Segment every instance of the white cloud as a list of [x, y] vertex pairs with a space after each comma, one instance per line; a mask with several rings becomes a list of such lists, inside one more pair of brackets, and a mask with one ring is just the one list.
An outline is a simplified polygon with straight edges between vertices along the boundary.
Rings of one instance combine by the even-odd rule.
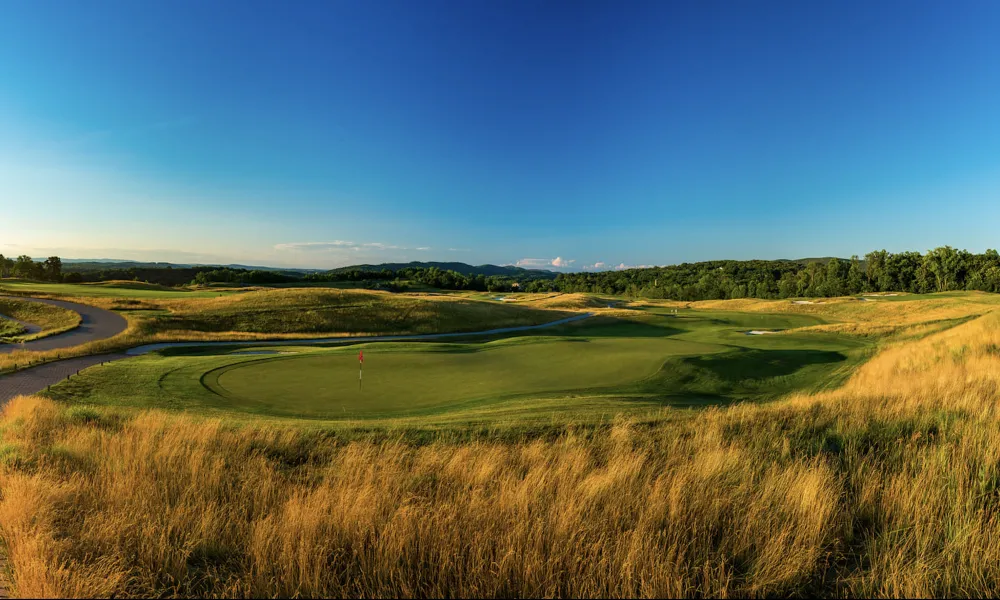
[[469, 252], [472, 250], [465, 248], [448, 248], [448, 251], [453, 252]]
[[431, 249], [428, 247], [418, 247], [414, 249], [418, 251], [428, 251]]
[[565, 268], [569, 267], [576, 260], [567, 260], [557, 256], [555, 259], [525, 258], [518, 260], [515, 264], [515, 266], [532, 269], [544, 268], [548, 267]]
[[568, 260], [558, 257], [551, 261], [551, 265], [558, 268], [566, 268], [570, 266], [576, 260]]
[[591, 265], [587, 265], [583, 266], [583, 270], [601, 270], [607, 268], [607, 263], [599, 261]]
[[621, 263], [615, 267], [615, 270], [640, 269], [653, 268], [657, 265], [628, 265]]

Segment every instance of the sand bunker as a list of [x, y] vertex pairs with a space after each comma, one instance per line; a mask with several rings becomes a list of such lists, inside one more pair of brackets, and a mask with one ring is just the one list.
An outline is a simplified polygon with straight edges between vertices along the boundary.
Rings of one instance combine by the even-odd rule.
[[779, 331], [773, 330], [752, 330], [745, 332], [748, 335], [759, 335], [774, 334], [779, 333]]

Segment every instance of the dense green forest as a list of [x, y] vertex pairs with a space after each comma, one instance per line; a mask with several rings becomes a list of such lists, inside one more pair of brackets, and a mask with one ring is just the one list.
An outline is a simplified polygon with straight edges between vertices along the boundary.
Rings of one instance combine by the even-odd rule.
[[404, 267], [399, 269], [384, 268], [377, 270], [369, 268], [339, 269], [331, 272], [307, 274], [303, 279], [311, 281], [367, 282], [371, 288], [402, 291], [414, 283], [434, 288], [452, 290], [468, 290], [498, 292], [523, 291], [552, 291], [556, 289], [553, 279], [546, 277], [542, 278], [528, 271], [510, 276], [504, 275], [466, 274], [453, 270], [434, 267]]
[[550, 271], [511, 270], [506, 274], [475, 273], [473, 266], [463, 272], [435, 267], [394, 265], [346, 267], [325, 272], [307, 273], [292, 271], [222, 267], [126, 267], [64, 273], [58, 256], [37, 263], [26, 255], [13, 259], [0, 256], [0, 276], [53, 281], [80, 282], [126, 279], [169, 285], [222, 283], [240, 285], [292, 284], [299, 282], [350, 282], [366, 288], [404, 291], [417, 285], [448, 290], [551, 292], [590, 292], [628, 296], [685, 300], [835, 296], [874, 292], [902, 292], [921, 293], [956, 290], [1000, 291], [1000, 255], [995, 249], [978, 254], [945, 246], [924, 253], [914, 252], [891, 253], [884, 250], [869, 252], [862, 260], [856, 256], [848, 259], [713, 261], [649, 268], [596, 272], [564, 273], [553, 278]]
[[783, 261], [713, 261], [652, 268], [586, 273], [560, 274], [555, 281], [558, 290], [568, 292], [591, 292], [629, 296], [683, 300], [836, 296], [872, 292], [901, 292], [922, 293], [955, 290], [978, 290], [1000, 293], [1000, 256], [995, 249], [976, 254], [946, 246], [921, 254], [917, 252], [892, 253], [882, 250], [868, 253], [863, 260], [855, 256], [848, 260], [834, 258], [807, 262]]

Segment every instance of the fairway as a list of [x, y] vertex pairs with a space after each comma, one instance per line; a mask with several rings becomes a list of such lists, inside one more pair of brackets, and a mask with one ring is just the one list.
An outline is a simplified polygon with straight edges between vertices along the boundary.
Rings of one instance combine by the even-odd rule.
[[29, 281], [3, 280], [0, 284], [0, 293], [31, 294], [54, 294], [64, 296], [151, 299], [207, 298], [213, 298], [236, 293], [241, 293], [245, 290], [233, 289], [206, 289], [192, 290], [145, 284], [139, 282], [131, 283], [127, 282], [114, 284], [104, 283], [82, 284], [60, 283], [49, 283]]
[[[577, 419], [597, 418], [608, 413], [642, 411], [670, 406], [698, 406], [744, 400], [768, 400], [798, 389], [817, 389], [836, 380], [863, 359], [867, 345], [856, 340], [827, 334], [746, 335], [747, 329], [791, 329], [821, 322], [812, 316], [638, 309], [631, 318], [600, 317], [508, 338], [456, 343], [426, 341], [382, 342], [340, 347], [273, 346], [265, 350], [190, 348], [143, 356], [88, 370], [53, 389], [51, 395], [73, 402], [218, 412], [238, 412], [262, 416], [332, 420], [425, 417], [489, 421], [491, 411], [511, 415], [510, 406], [520, 407], [515, 418], [537, 418], [539, 407]], [[358, 348], [366, 354], [363, 386], [358, 386]]]

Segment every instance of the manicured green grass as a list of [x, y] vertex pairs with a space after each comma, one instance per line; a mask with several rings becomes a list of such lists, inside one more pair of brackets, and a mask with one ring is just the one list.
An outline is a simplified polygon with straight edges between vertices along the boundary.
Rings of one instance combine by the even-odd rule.
[[792, 391], [830, 386], [867, 356], [868, 344], [832, 334], [745, 335], [748, 329], [788, 329], [819, 323], [815, 317], [714, 312], [638, 310], [631, 319], [603, 317], [508, 338], [455, 343], [425, 342], [371, 343], [362, 345], [366, 357], [363, 390], [358, 390], [358, 347], [268, 347], [266, 351], [286, 354], [242, 354], [232, 350], [187, 349], [126, 360], [91, 369], [52, 390], [52, 396], [75, 403], [239, 413], [271, 417], [321, 419], [416, 419], [423, 423], [513, 421], [566, 418], [583, 421], [625, 412], [634, 413], [746, 400], [769, 400]]
[[105, 284], [68, 284], [5, 280], [0, 283], [0, 293], [41, 294], [52, 294], [81, 297], [140, 298], [173, 299], [178, 298], [209, 298], [239, 292], [239, 290], [220, 289], [216, 290], [189, 290], [144, 284], [138, 282], [109, 285]]

